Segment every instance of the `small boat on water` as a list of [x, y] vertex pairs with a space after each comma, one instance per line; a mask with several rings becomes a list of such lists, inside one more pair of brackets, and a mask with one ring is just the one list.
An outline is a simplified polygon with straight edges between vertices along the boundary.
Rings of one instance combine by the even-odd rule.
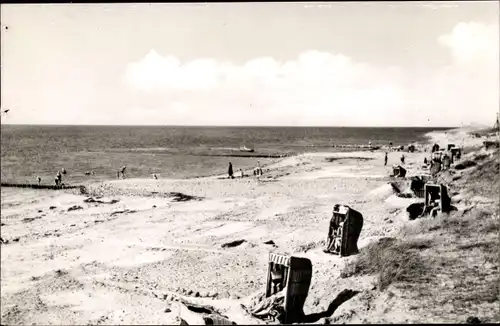
[[240, 146], [240, 151], [243, 152], [254, 152], [254, 149], [247, 148], [246, 146], [242, 146], [241, 148]]

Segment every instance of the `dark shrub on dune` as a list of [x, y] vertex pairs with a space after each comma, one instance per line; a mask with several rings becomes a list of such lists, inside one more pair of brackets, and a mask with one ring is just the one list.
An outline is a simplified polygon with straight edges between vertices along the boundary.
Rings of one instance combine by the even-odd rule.
[[475, 162], [470, 160], [466, 160], [466, 161], [461, 162], [455, 165], [455, 169], [458, 170], [462, 170], [471, 167], [475, 166], [478, 164]]
[[426, 205], [422, 202], [418, 202], [420, 203], [415, 203], [408, 206], [406, 210], [408, 214], [410, 220], [413, 220], [417, 218], [423, 213], [425, 206]]
[[482, 154], [478, 155], [474, 157], [474, 161], [482, 161], [486, 159], [487, 157], [488, 159], [488, 155], [486, 154]]
[[415, 282], [424, 281], [428, 276], [427, 269], [427, 263], [423, 260], [418, 251], [428, 249], [431, 245], [430, 241], [426, 240], [418, 240], [407, 242], [392, 238], [382, 238], [378, 242], [373, 243], [362, 249], [359, 255], [351, 262], [347, 264], [340, 274], [342, 278], [358, 275], [378, 275], [378, 282], [377, 286], [379, 290], [385, 290], [390, 284], [400, 282]]

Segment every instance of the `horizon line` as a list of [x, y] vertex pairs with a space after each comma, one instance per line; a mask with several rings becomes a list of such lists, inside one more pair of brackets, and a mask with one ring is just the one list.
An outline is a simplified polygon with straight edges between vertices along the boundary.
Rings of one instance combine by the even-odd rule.
[[105, 124], [44, 124], [16, 123], [3, 123], [0, 125], [11, 126], [48, 126], [55, 127], [59, 126], [64, 127], [92, 127], [96, 126], [107, 127], [197, 127], [226, 128], [298, 128], [429, 128], [454, 129], [464, 127], [459, 125], [455, 126], [389, 126], [361, 126], [350, 125], [346, 126], [336, 125], [331, 125], [327, 126], [323, 125], [178, 125], [174, 124], [170, 125], [164, 125], [146, 124], [142, 125], [126, 124], [111, 124], [113, 125]]

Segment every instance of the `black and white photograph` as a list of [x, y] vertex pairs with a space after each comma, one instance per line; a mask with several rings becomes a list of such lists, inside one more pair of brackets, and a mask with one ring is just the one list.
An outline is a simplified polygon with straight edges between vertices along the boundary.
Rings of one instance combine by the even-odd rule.
[[256, 325], [273, 324], [467, 324], [500, 323], [500, 55], [499, 1], [315, 1], [301, 2], [29, 3], [1, 3], [1, 86], [0, 325]]

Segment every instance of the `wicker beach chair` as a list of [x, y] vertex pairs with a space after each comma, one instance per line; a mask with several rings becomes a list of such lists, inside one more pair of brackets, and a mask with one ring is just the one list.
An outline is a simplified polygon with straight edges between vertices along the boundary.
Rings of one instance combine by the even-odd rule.
[[392, 177], [399, 177], [404, 178], [406, 175], [406, 169], [399, 165], [394, 165], [393, 168], [393, 172]]
[[446, 186], [442, 184], [426, 183], [424, 187], [424, 191], [425, 205], [422, 215], [428, 214], [434, 217], [439, 213], [448, 213], [451, 209], [451, 200], [448, 194], [448, 191]]
[[450, 149], [451, 164], [453, 164], [456, 160], [460, 160], [461, 156], [461, 148], [457, 147], [455, 147]]
[[337, 254], [342, 257], [352, 255], [359, 252], [357, 245], [357, 243], [363, 224], [363, 217], [361, 213], [345, 205], [337, 205], [334, 206], [327, 239], [327, 244], [324, 252], [328, 253]]
[[306, 300], [311, 282], [312, 272], [312, 265], [310, 260], [306, 258], [297, 257], [274, 253], [269, 253], [269, 260], [265, 297], [267, 298], [277, 294], [277, 293], [284, 290], [284, 300], [282, 314], [278, 317], [281, 323], [290, 324], [294, 322], [299, 322], [304, 317], [303, 307]]

